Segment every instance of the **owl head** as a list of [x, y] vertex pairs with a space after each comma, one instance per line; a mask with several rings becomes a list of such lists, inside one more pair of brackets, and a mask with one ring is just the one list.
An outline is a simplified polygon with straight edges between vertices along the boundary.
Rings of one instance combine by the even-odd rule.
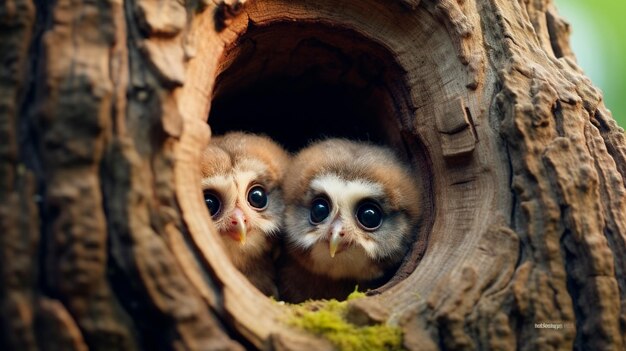
[[237, 266], [237, 260], [243, 258], [242, 254], [259, 254], [267, 247], [265, 243], [268, 236], [274, 235], [280, 229], [284, 206], [280, 184], [289, 161], [289, 155], [278, 145], [267, 137], [239, 132], [232, 132], [220, 137], [214, 137], [202, 156], [201, 165], [202, 179], [201, 184], [206, 205], [217, 229]]
[[284, 185], [286, 207], [285, 212], [285, 225], [287, 245], [303, 265], [315, 273], [337, 279], [371, 280], [381, 277], [389, 267], [397, 266], [406, 252], [420, 214], [420, 196], [417, 183], [409, 168], [397, 158], [390, 149], [365, 143], [339, 139], [331, 139], [314, 144], [303, 150], [296, 156], [285, 176]]

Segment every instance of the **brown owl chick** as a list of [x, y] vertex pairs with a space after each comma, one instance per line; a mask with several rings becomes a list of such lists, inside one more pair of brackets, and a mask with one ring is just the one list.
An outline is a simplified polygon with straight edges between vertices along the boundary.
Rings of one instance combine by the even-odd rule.
[[398, 159], [390, 149], [365, 143], [339, 139], [331, 139], [314, 144], [303, 150], [295, 157], [285, 176], [283, 185], [285, 200], [285, 254], [282, 260], [279, 282], [279, 292], [282, 299], [289, 302], [300, 302], [310, 298], [345, 298], [358, 284], [361, 289], [375, 286], [395, 271], [406, 253], [420, 215], [420, 199], [418, 187], [409, 168]]
[[284, 204], [280, 185], [290, 157], [286, 151], [267, 137], [239, 132], [232, 132], [220, 137], [214, 137], [202, 156], [201, 164], [202, 180], [201, 186], [203, 190], [206, 205], [232, 262], [260, 291], [267, 295], [276, 295], [274, 266], [272, 250], [277, 239], [277, 235], [281, 227]]

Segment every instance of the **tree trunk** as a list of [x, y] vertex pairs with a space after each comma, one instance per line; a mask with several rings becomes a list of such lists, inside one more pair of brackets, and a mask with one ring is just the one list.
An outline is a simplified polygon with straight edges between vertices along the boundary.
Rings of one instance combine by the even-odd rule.
[[[602, 96], [577, 66], [568, 44], [569, 26], [558, 15], [551, 0], [407, 0], [393, 1], [271, 0], [159, 1], [5, 0], [0, 3], [0, 213], [0, 345], [7, 350], [244, 350], [324, 350], [336, 347], [324, 337], [295, 328], [287, 321], [291, 308], [264, 297], [228, 262], [201, 198], [198, 163], [200, 153], [213, 131], [247, 127], [269, 134], [294, 149], [325, 133], [353, 137], [364, 135], [397, 148], [412, 164], [424, 190], [425, 216], [412, 251], [392, 280], [365, 298], [349, 301], [351, 319], [398, 327], [403, 333], [403, 348], [410, 350], [624, 350], [626, 343], [626, 139], [602, 102]], [[347, 108], [330, 107], [311, 121], [297, 99], [309, 95], [311, 106], [326, 102], [325, 87], [336, 89]], [[278, 97], [269, 86], [287, 95]]]

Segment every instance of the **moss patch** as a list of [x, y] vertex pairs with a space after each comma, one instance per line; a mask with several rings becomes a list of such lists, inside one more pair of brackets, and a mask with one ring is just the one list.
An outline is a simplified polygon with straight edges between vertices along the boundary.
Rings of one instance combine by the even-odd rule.
[[292, 305], [293, 314], [290, 318], [289, 324], [325, 338], [332, 342], [341, 351], [357, 351], [402, 350], [402, 334], [399, 328], [385, 325], [358, 326], [348, 322], [345, 318], [348, 306], [348, 301], [365, 296], [365, 294], [356, 291], [350, 295], [346, 301], [329, 300], [315, 301], [308, 301], [298, 305]]

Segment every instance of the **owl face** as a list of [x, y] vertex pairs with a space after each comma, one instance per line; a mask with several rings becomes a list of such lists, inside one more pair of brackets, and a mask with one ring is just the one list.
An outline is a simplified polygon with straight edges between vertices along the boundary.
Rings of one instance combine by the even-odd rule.
[[[387, 150], [367, 144], [338, 140], [330, 140], [305, 150], [296, 159], [288, 174], [286, 192], [287, 203], [285, 218], [288, 245], [307, 259], [304, 265], [314, 272], [335, 279], [371, 280], [382, 276], [386, 268], [399, 262], [407, 251], [409, 240], [417, 219], [419, 201], [416, 187], [405, 167]], [[297, 181], [303, 182], [298, 186]]]
[[256, 235], [260, 234], [269, 235], [278, 231], [283, 204], [279, 192], [276, 188], [276, 184], [270, 177], [266, 165], [255, 159], [240, 159], [229, 172], [202, 179], [202, 186], [205, 202], [218, 231], [227, 238], [245, 246], [248, 235]]
[[258, 256], [268, 249], [267, 239], [279, 231], [282, 221], [284, 205], [280, 183], [288, 162], [288, 154], [277, 145], [267, 138], [243, 133], [230, 133], [222, 137], [214, 138], [203, 154], [201, 167], [202, 173], [201, 187], [203, 191], [205, 203], [219, 233], [236, 266], [242, 269], [243, 260], [253, 256]]

